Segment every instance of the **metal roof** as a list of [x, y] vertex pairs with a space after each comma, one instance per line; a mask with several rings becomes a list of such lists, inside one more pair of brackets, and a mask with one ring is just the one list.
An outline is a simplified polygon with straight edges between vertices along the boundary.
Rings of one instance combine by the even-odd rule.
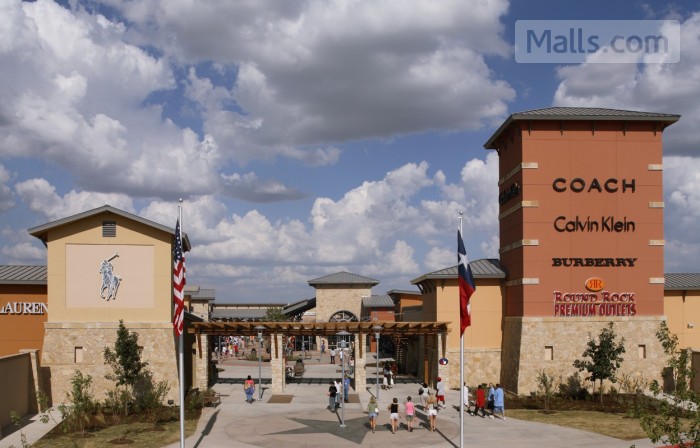
[[395, 304], [391, 297], [388, 295], [374, 295], [366, 297], [362, 297], [362, 306], [366, 308], [378, 308], [389, 307], [394, 308]]
[[487, 149], [497, 149], [494, 144], [497, 139], [504, 130], [514, 121], [533, 120], [554, 120], [575, 121], [579, 120], [596, 121], [652, 121], [661, 122], [669, 125], [674, 123], [680, 119], [680, 115], [663, 113], [624, 110], [601, 108], [571, 107], [547, 107], [549, 108], [536, 109], [515, 113], [509, 116], [483, 146]]
[[[29, 234], [41, 240], [46, 243], [48, 231], [58, 227], [70, 224], [86, 218], [101, 214], [114, 214], [143, 224], [155, 228], [173, 235], [175, 234], [175, 229], [138, 216], [134, 214], [118, 209], [109, 205], [104, 206], [73, 215], [38, 226], [28, 230]], [[183, 251], [189, 251], [191, 247], [187, 234], [183, 231]]]
[[196, 292], [191, 294], [191, 299], [196, 300], [203, 300], [214, 301], [215, 299], [215, 289], [205, 289], [201, 288]]
[[413, 295], [420, 296], [423, 294], [418, 290], [403, 290], [393, 289], [387, 292], [388, 295], [400, 295], [398, 294], [405, 295]]
[[[476, 279], [502, 279], [506, 277], [506, 273], [501, 266], [498, 259], [481, 259], [470, 262], [473, 277]], [[451, 267], [425, 274], [411, 281], [412, 284], [417, 284], [425, 280], [432, 279], [453, 279], [458, 277], [457, 265]]]
[[293, 303], [283, 307], [283, 313], [288, 316], [298, 314], [307, 311], [316, 307], [316, 297], [309, 299], [304, 299], [300, 301]]
[[700, 290], [700, 273], [667, 273], [665, 276], [665, 281], [664, 290]]
[[214, 309], [211, 314], [210, 320], [260, 320], [265, 318], [267, 314], [267, 309], [252, 309], [240, 308], [238, 309]]
[[309, 286], [335, 284], [368, 284], [373, 286], [380, 283], [378, 280], [346, 272], [340, 272], [315, 279], [308, 281]]
[[17, 284], [40, 285], [47, 285], [47, 266], [23, 265], [0, 265], [0, 284]]

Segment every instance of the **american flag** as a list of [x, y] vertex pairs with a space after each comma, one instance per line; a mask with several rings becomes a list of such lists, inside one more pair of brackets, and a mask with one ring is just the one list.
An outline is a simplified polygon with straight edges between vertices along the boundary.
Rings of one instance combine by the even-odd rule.
[[184, 287], [186, 283], [185, 266], [185, 258], [183, 252], [179, 219], [178, 218], [175, 231], [175, 244], [173, 250], [173, 283], [174, 287], [173, 291], [174, 309], [173, 325], [175, 332], [178, 336], [182, 334], [184, 327]]

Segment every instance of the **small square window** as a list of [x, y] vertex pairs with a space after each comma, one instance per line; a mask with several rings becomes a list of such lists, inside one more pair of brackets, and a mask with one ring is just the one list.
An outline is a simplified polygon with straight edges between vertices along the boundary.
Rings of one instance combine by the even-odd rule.
[[638, 355], [639, 359], [646, 359], [647, 355], [646, 350], [646, 345], [638, 345]]
[[553, 346], [545, 346], [544, 357], [544, 358], [546, 361], [550, 361], [554, 359], [553, 352]]
[[74, 350], [74, 362], [77, 363], [82, 363], [83, 361], [83, 347], [75, 347]]

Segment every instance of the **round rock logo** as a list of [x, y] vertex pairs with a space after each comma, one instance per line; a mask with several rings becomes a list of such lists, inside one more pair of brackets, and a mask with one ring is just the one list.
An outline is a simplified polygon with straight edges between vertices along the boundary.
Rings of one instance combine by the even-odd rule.
[[595, 292], [601, 291], [605, 286], [605, 285], [604, 281], [600, 278], [596, 277], [588, 278], [585, 282], [585, 287], [588, 291]]

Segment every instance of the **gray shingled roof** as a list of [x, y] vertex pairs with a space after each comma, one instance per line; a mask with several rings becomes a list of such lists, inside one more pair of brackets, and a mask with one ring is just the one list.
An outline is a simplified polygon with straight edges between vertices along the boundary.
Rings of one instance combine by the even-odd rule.
[[[474, 279], [502, 279], [506, 277], [506, 273], [501, 266], [498, 259], [478, 259], [480, 260], [471, 261], [470, 265]], [[411, 281], [414, 285], [429, 279], [452, 279], [457, 278], [458, 274], [456, 265], [451, 267], [425, 274]]]
[[[93, 216], [101, 214], [114, 214], [129, 219], [174, 235], [175, 229], [155, 222], [116, 208], [109, 205], [104, 206], [73, 215], [54, 221], [32, 228], [28, 230], [29, 234], [41, 240], [45, 243], [48, 231], [61, 226], [70, 224], [77, 221]], [[187, 252], [191, 247], [187, 234], [183, 231], [183, 250]]]
[[373, 295], [371, 296], [362, 298], [362, 303], [363, 307], [368, 308], [382, 308], [389, 307], [393, 308], [395, 305], [392, 299], [389, 295]]
[[307, 281], [310, 286], [334, 284], [366, 284], [374, 286], [380, 283], [378, 280], [346, 272], [340, 272], [333, 274]]
[[667, 273], [665, 276], [665, 281], [664, 290], [700, 290], [700, 273]]
[[18, 284], [41, 285], [47, 285], [47, 266], [21, 265], [0, 265], [0, 284]]
[[571, 107], [547, 107], [549, 108], [536, 109], [515, 113], [509, 116], [483, 146], [487, 149], [497, 149], [494, 145], [495, 141], [500, 135], [513, 121], [526, 120], [579, 120], [612, 121], [653, 121], [665, 123], [669, 125], [676, 122], [680, 119], [680, 115], [663, 113], [624, 110], [601, 108]]

